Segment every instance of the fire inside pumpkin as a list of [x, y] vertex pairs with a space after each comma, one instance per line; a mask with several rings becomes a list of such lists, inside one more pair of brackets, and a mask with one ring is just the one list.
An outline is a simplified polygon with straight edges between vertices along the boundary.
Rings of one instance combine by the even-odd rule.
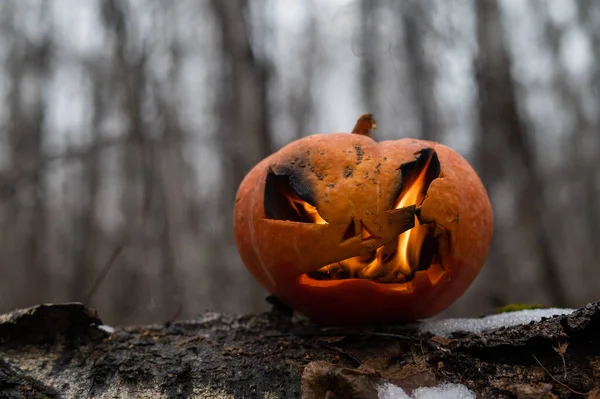
[[[414, 216], [414, 227], [401, 234], [392, 242], [383, 243], [377, 248], [366, 255], [353, 257], [324, 266], [317, 270], [306, 274], [310, 279], [321, 280], [365, 279], [379, 283], [400, 284], [411, 281], [417, 271], [426, 270], [433, 264], [438, 264], [438, 243], [434, 235], [436, 230], [434, 223], [420, 223], [417, 212]], [[398, 197], [391, 209], [399, 209], [414, 206], [418, 209], [426, 197], [429, 184], [440, 175], [440, 165], [436, 152], [432, 149], [425, 149], [417, 153], [414, 161], [401, 166], [402, 182]], [[324, 224], [328, 223], [319, 213], [317, 207], [302, 199], [295, 188], [290, 184], [288, 179], [273, 176], [271, 178], [280, 180], [274, 184], [275, 190], [266, 189], [265, 198], [265, 209], [274, 209], [273, 202], [268, 200], [274, 195], [281, 199], [276, 207], [277, 219], [307, 223]], [[365, 240], [373, 238], [373, 234], [362, 224], [357, 228], [353, 219], [341, 239], [343, 241], [359, 235]]]

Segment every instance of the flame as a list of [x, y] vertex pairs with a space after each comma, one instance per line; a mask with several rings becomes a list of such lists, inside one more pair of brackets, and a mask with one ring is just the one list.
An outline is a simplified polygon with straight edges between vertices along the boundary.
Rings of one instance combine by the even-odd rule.
[[[420, 251], [428, 230], [427, 226], [422, 226], [415, 215], [413, 228], [403, 233], [399, 237], [397, 250], [398, 252], [398, 265], [403, 274], [410, 274], [412, 270], [418, 268]], [[428, 183], [426, 179], [428, 167], [431, 160], [430, 158], [424, 168], [420, 171], [419, 175], [409, 189], [400, 198], [395, 207], [397, 209], [412, 205], [420, 205], [424, 199], [425, 195], [424, 189]]]
[[318, 212], [316, 207], [304, 201], [298, 197], [287, 197], [288, 200], [293, 208], [298, 214], [303, 213], [307, 215], [314, 223], [319, 224], [328, 224], [321, 216]]

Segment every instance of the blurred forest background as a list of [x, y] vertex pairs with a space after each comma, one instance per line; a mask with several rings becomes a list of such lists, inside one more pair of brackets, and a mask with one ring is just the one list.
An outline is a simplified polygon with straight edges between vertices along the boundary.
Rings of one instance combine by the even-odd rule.
[[235, 192], [243, 176], [257, 161], [298, 137], [321, 132], [350, 131], [359, 113], [372, 111], [378, 120], [377, 140], [416, 136], [445, 142], [472, 162], [488, 189], [494, 205], [496, 229], [487, 265], [471, 288], [445, 315], [479, 315], [498, 305], [521, 302], [574, 307], [599, 298], [600, 263], [600, 1], [452, 0], [401, 1], [387, 0], [1, 0], [0, 13], [0, 312], [49, 301], [86, 301], [97, 308], [107, 323], [163, 322], [175, 317], [192, 317], [205, 310], [248, 312], [266, 309], [265, 294], [242, 266], [232, 238], [232, 211]]

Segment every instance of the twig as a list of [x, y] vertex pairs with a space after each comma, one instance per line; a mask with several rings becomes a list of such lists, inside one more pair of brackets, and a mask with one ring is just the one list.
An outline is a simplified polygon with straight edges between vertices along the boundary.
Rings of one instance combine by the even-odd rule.
[[361, 360], [357, 358], [351, 354], [342, 350], [342, 349], [326, 343], [321, 341], [317, 341], [317, 345], [322, 347], [328, 350], [335, 352], [353, 362], [358, 366], [362, 364]]
[[164, 323], [165, 328], [167, 328], [171, 326], [181, 314], [183, 309], [183, 302], [179, 302], [179, 305], [175, 313], [168, 321]]
[[198, 341], [202, 338], [202, 337], [198, 335], [182, 341], [178, 344], [177, 343], [177, 347], [181, 347], [188, 344]]
[[561, 385], [570, 391], [574, 393], [582, 396], [586, 396], [588, 394], [580, 392], [574, 390], [556, 378], [547, 370], [533, 353], [532, 354], [533, 357], [536, 361], [543, 369], [553, 380]]
[[411, 337], [404, 335], [392, 333], [376, 332], [374, 332], [362, 331], [361, 334], [373, 336], [383, 337], [390, 338], [397, 338], [402, 339], [413, 340], [420, 339], [416, 337]]
[[563, 368], [564, 374], [563, 378], [566, 379], [567, 377], [566, 359], [565, 358], [566, 351], [568, 347], [568, 342], [562, 343], [559, 340], [559, 344], [557, 348], [553, 348], [561, 358], [563, 363]]
[[85, 303], [89, 303], [96, 292], [112, 267], [115, 263], [116, 260], [123, 249], [123, 245], [118, 245], [114, 250], [111, 255], [106, 264], [90, 289], [85, 298]]

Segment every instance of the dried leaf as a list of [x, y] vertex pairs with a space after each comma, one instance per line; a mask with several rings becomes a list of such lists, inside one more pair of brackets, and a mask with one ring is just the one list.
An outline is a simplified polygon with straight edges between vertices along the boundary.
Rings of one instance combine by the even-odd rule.
[[346, 338], [348, 336], [342, 335], [344, 336], [321, 336], [316, 339], [319, 341], [325, 342], [330, 344], [339, 342]]
[[435, 336], [431, 338], [430, 337], [430, 341], [446, 346], [453, 342], [454, 340], [439, 336]]
[[329, 363], [322, 361], [316, 361], [308, 364], [303, 371], [301, 382], [302, 390], [302, 398], [307, 399], [342, 398], [371, 399], [378, 399], [377, 386], [381, 380], [379, 373], [374, 373], [362, 370], [349, 368], [341, 368]]
[[597, 387], [588, 392], [587, 397], [587, 399], [600, 399], [600, 387]]

